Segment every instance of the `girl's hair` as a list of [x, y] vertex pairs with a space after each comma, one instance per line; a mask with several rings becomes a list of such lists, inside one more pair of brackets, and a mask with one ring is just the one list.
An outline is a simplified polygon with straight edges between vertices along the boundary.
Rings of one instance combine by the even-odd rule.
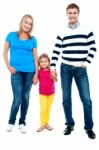
[[46, 58], [49, 62], [50, 64], [50, 59], [47, 53], [44, 53], [40, 55], [39, 58], [39, 62], [40, 64], [40, 60], [43, 58]]
[[67, 12], [70, 8], [71, 9], [76, 8], [78, 10], [78, 14], [80, 11], [79, 6], [77, 4], [73, 3], [72, 3], [68, 5], [66, 9]]
[[32, 25], [30, 30], [28, 34], [29, 38], [31, 38], [31, 33], [33, 29], [33, 17], [31, 15], [27, 14], [23, 16], [20, 22], [19, 27], [19, 34], [22, 30], [22, 25], [23, 21], [27, 19], [28, 18], [30, 18], [32, 21]]

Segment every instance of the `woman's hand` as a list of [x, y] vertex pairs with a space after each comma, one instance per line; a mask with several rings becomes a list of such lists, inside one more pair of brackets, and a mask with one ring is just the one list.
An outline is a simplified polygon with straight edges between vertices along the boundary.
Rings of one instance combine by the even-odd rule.
[[32, 84], [37, 84], [38, 80], [38, 73], [35, 73], [35, 74], [32, 81], [34, 83]]
[[13, 66], [8, 66], [8, 71], [9, 69], [10, 73], [15, 74], [16, 72], [15, 68], [11, 67]]

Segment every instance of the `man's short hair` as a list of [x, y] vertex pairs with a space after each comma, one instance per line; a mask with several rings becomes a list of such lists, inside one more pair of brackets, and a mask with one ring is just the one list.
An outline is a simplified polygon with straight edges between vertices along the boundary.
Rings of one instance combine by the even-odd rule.
[[67, 12], [69, 8], [70, 9], [76, 8], [78, 10], [78, 14], [80, 11], [79, 6], [77, 4], [73, 3], [72, 3], [68, 5], [66, 9]]

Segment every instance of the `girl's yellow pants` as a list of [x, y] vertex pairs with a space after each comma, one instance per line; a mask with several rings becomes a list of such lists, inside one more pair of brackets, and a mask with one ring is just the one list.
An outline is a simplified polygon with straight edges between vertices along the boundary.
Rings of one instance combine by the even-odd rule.
[[40, 122], [41, 126], [44, 126], [45, 124], [49, 124], [50, 112], [51, 106], [54, 98], [54, 94], [46, 96], [47, 95], [41, 95], [40, 93]]

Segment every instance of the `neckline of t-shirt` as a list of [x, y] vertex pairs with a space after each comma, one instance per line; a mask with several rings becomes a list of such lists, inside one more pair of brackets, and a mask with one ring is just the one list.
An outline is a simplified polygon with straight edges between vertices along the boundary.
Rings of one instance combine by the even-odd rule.
[[30, 38], [26, 39], [22, 39], [18, 36], [18, 32], [16, 30], [17, 37], [19, 40], [25, 42], [23, 41], [28, 41], [29, 39]]

